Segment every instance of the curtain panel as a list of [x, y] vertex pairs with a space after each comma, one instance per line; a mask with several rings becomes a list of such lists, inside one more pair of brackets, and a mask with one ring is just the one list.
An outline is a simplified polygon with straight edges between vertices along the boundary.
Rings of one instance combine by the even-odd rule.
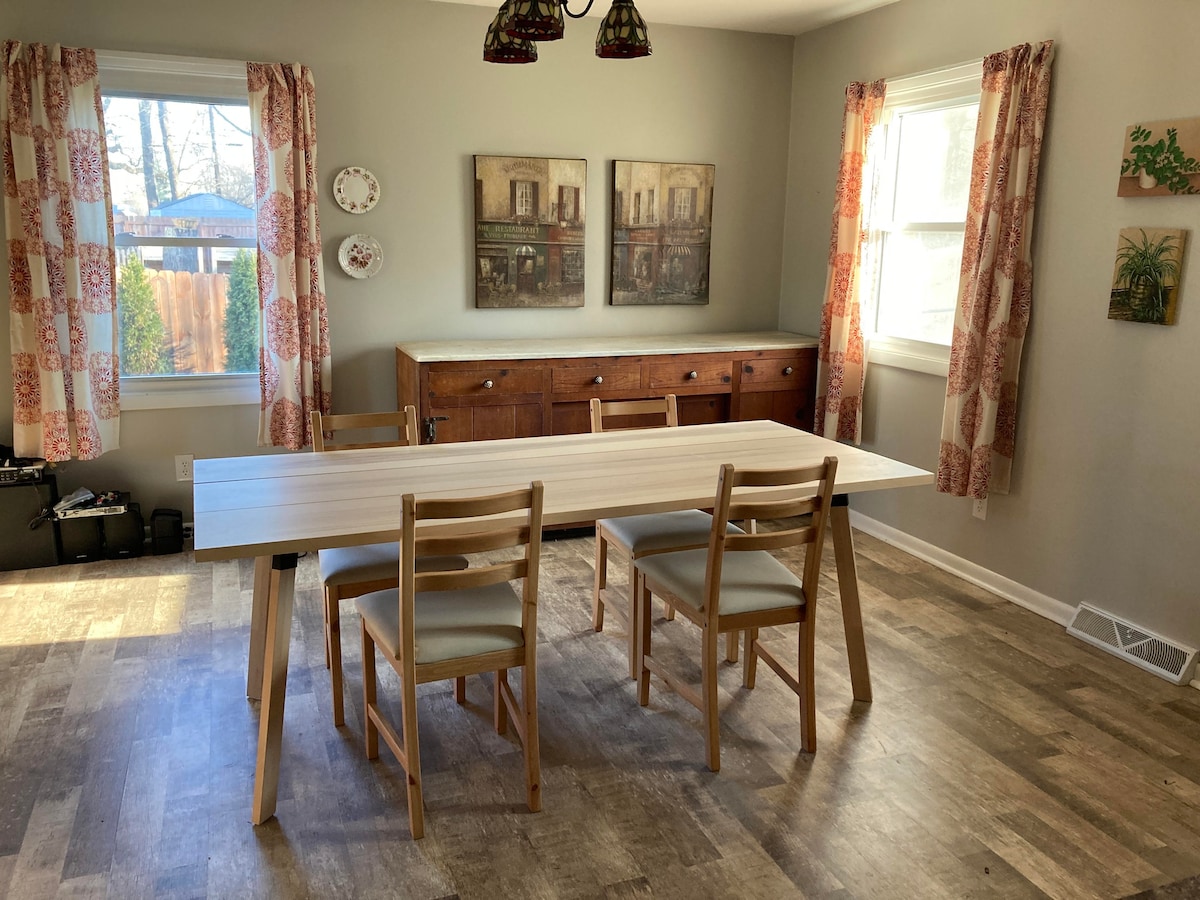
[[861, 439], [861, 407], [865, 376], [865, 347], [861, 324], [861, 266], [866, 235], [863, 225], [863, 190], [868, 145], [873, 128], [879, 123], [886, 91], [885, 80], [868, 83], [853, 82], [846, 89], [840, 161], [837, 180], [827, 276], [820, 331], [814, 434], [859, 443]]
[[3, 145], [4, 203], [10, 286], [10, 319], [13, 385], [14, 448], [17, 455], [57, 461], [96, 458], [119, 445], [119, 365], [117, 353], [116, 265], [105, 132], [95, 51], [4, 41], [0, 89], [0, 139]]
[[318, 208], [315, 82], [309, 68], [296, 64], [263, 64], [247, 63], [251, 127], [255, 165], [261, 346], [260, 357], [261, 407], [258, 442], [260, 446], [280, 446], [298, 450], [311, 443], [311, 412], [318, 409], [324, 414], [331, 412], [331, 363]]
[[985, 57], [958, 297], [954, 325], [936, 485], [941, 492], [984, 500], [991, 492], [1008, 493], [1015, 443], [1017, 388], [1022, 347], [1030, 317], [1033, 292], [1032, 237], [1040, 156], [1049, 95], [1053, 41], [1032, 46], [1027, 44]]

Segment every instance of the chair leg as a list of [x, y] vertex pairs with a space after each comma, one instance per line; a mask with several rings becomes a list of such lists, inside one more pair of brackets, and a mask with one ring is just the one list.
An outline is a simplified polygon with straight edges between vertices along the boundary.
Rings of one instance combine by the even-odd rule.
[[401, 680], [403, 741], [406, 760], [407, 792], [409, 811], [410, 831], [414, 840], [424, 837], [423, 801], [417, 720], [415, 674], [411, 663], [405, 667], [405, 673]]
[[629, 666], [631, 679], [636, 680], [638, 676], [638, 649], [640, 638], [639, 633], [641, 629], [650, 627], [650, 621], [648, 616], [644, 622], [638, 614], [638, 593], [636, 588], [638, 577], [636, 561], [630, 556], [628, 589], [629, 601], [627, 623], [628, 635]]
[[536, 665], [533, 659], [528, 659], [522, 669], [522, 703], [525, 727], [524, 754], [526, 768], [527, 796], [528, 805], [531, 812], [539, 812], [542, 807], [540, 787], [540, 764], [539, 733], [536, 686]]
[[364, 741], [367, 759], [377, 759], [379, 755], [378, 746], [378, 729], [372, 716], [377, 710], [377, 683], [375, 663], [375, 644], [364, 623], [360, 626], [362, 638], [362, 667], [364, 710]]
[[726, 634], [726, 661], [730, 663], [737, 663], [739, 654], [738, 649], [740, 633], [737, 631], [731, 631]]
[[[743, 686], [747, 689], [753, 689], [755, 685], [757, 658], [757, 654], [755, 650], [755, 643], [758, 638], [758, 628], [750, 628], [745, 630], [745, 645], [744, 650], [745, 658], [743, 676]], [[736, 636], [736, 632], [732, 632], [727, 635], [727, 640], [732, 641]]]
[[603, 630], [604, 610], [604, 603], [600, 595], [607, 585], [607, 540], [601, 536], [600, 529], [597, 527], [595, 541], [596, 547], [593, 600], [593, 625], [594, 631], [599, 632]]
[[455, 678], [454, 685], [454, 700], [460, 705], [466, 703], [466, 680], [465, 676], [460, 676]]
[[639, 640], [637, 661], [638, 701], [641, 706], [646, 707], [649, 701], [649, 671], [644, 660], [651, 655], [651, 645], [650, 608], [651, 594], [643, 576], [639, 575], [631, 589], [635, 590], [638, 600], [636, 612]]
[[327, 666], [330, 670], [331, 680], [333, 721], [336, 727], [345, 726], [340, 626], [340, 598], [335, 590], [325, 589], [326, 644]]
[[495, 673], [494, 684], [494, 726], [497, 734], [506, 734], [508, 718], [501, 686], [507, 682], [507, 669], [500, 669]]
[[719, 727], [717, 701], [718, 637], [716, 627], [714, 623], [703, 628], [702, 643], [702, 713], [704, 721], [707, 764], [711, 771], [718, 772], [720, 768]]
[[804, 751], [812, 753], [816, 750], [815, 672], [815, 629], [813, 620], [808, 615], [799, 622], [799, 650], [798, 671], [801, 690], [799, 697], [801, 728], [801, 744]]

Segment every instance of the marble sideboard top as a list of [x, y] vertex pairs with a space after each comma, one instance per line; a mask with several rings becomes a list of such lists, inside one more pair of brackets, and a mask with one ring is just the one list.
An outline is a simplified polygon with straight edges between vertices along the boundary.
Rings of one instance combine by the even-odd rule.
[[495, 339], [400, 342], [396, 347], [416, 362], [568, 358], [572, 357], [633, 356], [670, 353], [674, 354], [815, 348], [818, 344], [818, 338], [789, 332], [767, 331], [763, 332], [732, 332], [703, 334], [609, 337], [574, 337], [515, 339]]

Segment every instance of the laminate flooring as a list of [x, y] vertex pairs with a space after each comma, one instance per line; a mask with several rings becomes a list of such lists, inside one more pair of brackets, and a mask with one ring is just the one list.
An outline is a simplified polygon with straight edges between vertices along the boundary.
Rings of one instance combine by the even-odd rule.
[[[244, 695], [252, 563], [196, 564], [189, 554], [0, 573], [0, 895], [15, 898], [84, 897], [145, 898], [509, 897], [1115, 898], [1200, 875], [1200, 691], [1175, 686], [1074, 640], [1060, 627], [860, 533], [859, 566], [875, 701], [852, 701], [830, 548], [817, 610], [817, 754], [799, 753], [797, 700], [765, 665], [752, 692], [740, 688], [740, 665], [722, 665], [722, 772], [705, 769], [698, 712], [654, 680], [649, 708], [639, 708], [627, 673], [623, 620], [610, 614], [603, 634], [591, 630], [592, 541], [581, 537], [545, 543], [541, 576], [539, 679], [544, 812], [527, 812], [518, 746], [490, 728], [490, 678], [469, 679], [467, 705], [455, 705], [449, 683], [422, 686], [418, 701], [428, 837], [415, 843], [408, 834], [403, 771], [384, 746], [379, 761], [365, 760], [361, 742], [361, 656], [352, 604], [343, 607], [347, 727], [332, 727], [315, 557], [300, 560], [277, 818], [258, 828], [248, 824], [259, 711]], [[698, 632], [686, 622], [658, 621], [654, 647], [698, 678]], [[775, 652], [794, 660], [794, 628], [763, 632]], [[390, 668], [380, 665], [384, 693], [396, 697]], [[623, 565], [613, 563], [610, 583], [621, 586]]]

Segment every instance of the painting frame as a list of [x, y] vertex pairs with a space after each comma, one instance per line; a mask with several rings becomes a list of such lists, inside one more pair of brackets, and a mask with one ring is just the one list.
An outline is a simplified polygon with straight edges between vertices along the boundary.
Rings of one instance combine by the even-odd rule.
[[1186, 248], [1189, 232], [1186, 228], [1136, 226], [1120, 229], [1109, 302], [1108, 319], [1163, 325], [1175, 325], [1181, 289]]
[[610, 306], [708, 305], [709, 301], [712, 219], [716, 165], [704, 163], [671, 163], [628, 160], [612, 160], [612, 207], [610, 237]]
[[1144, 122], [1138, 122], [1126, 127], [1122, 155], [1122, 161], [1117, 193], [1118, 197], [1146, 197], [1200, 194], [1200, 117]]
[[473, 159], [474, 183], [475, 242], [474, 275], [476, 308], [576, 308], [584, 306], [586, 261], [585, 246], [587, 160], [542, 157], [475, 155]]

